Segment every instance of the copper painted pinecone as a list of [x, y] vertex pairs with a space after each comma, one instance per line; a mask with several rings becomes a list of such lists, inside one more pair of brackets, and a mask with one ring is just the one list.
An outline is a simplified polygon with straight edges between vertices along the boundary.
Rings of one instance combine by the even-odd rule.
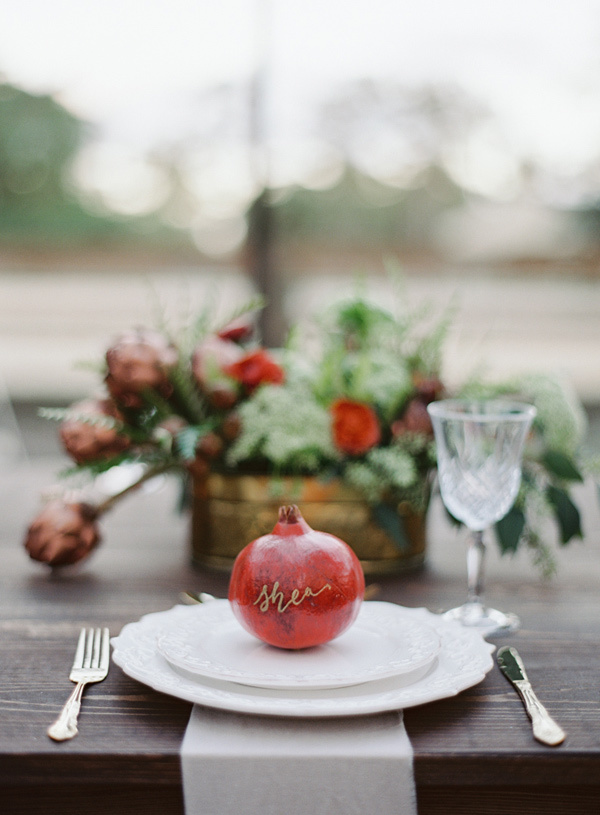
[[110, 393], [116, 401], [126, 407], [133, 408], [141, 407], [142, 401], [139, 395], [147, 390], [154, 390], [167, 399], [172, 393], [172, 387], [169, 381], [169, 371], [177, 364], [178, 358], [177, 350], [166, 337], [154, 330], [139, 328], [122, 334], [106, 353], [108, 373], [105, 381]]
[[96, 522], [96, 509], [85, 502], [70, 503], [62, 499], [53, 499], [47, 504], [29, 526], [25, 542], [25, 548], [32, 559], [54, 566], [70, 565], [87, 557], [100, 541], [100, 535]]
[[74, 418], [66, 418], [62, 423], [60, 429], [60, 437], [66, 451], [76, 463], [83, 463], [102, 458], [108, 458], [121, 452], [130, 446], [130, 439], [119, 432], [118, 428], [109, 425], [111, 419], [122, 422], [123, 418], [111, 400], [98, 400], [88, 399], [75, 404], [70, 409]]

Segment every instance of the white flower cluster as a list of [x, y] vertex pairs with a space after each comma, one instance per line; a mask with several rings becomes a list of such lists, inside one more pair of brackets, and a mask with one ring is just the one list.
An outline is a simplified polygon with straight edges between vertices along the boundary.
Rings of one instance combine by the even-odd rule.
[[414, 485], [419, 477], [414, 460], [409, 453], [396, 446], [385, 448], [373, 448], [366, 456], [364, 461], [351, 463], [345, 468], [345, 476], [349, 483], [365, 494], [367, 500], [374, 502], [381, 500], [385, 492], [390, 486], [404, 490]]
[[336, 460], [337, 456], [331, 437], [331, 418], [328, 411], [314, 401], [300, 384], [285, 386], [263, 386], [256, 393], [253, 398], [240, 406], [240, 416], [242, 423], [242, 433], [227, 453], [227, 464], [234, 467], [240, 463], [258, 458], [266, 458], [277, 468], [291, 467], [306, 471], [315, 471], [322, 467], [324, 459]]

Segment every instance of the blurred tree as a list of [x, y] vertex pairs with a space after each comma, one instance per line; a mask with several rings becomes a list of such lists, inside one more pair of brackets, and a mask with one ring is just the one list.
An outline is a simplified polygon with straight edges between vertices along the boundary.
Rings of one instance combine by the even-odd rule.
[[126, 218], [110, 212], [90, 212], [84, 205], [69, 180], [69, 172], [77, 152], [91, 135], [87, 124], [73, 115], [50, 96], [32, 94], [7, 83], [0, 83], [0, 242], [14, 248], [66, 248], [91, 242], [101, 246], [120, 245], [141, 245], [175, 247], [192, 245], [189, 238], [183, 238], [183, 233], [161, 224], [156, 216]]
[[48, 96], [36, 96], [4, 83], [0, 88], [0, 202], [1, 212], [12, 207], [47, 206], [49, 199], [55, 202], [65, 202], [69, 198], [64, 187], [64, 171], [84, 138], [84, 124]]
[[275, 237], [278, 242], [340, 250], [359, 251], [363, 249], [381, 253], [387, 251], [432, 251], [431, 234], [437, 218], [443, 212], [464, 202], [464, 193], [440, 166], [433, 165], [424, 169], [411, 187], [404, 189], [391, 187], [347, 164], [345, 170], [337, 185], [325, 190], [293, 189], [273, 206], [275, 222]]

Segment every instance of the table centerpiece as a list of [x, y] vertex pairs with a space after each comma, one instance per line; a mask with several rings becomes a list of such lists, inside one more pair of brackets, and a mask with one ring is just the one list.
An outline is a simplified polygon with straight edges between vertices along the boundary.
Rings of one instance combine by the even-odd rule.
[[[447, 313], [432, 321], [428, 308], [388, 310], [357, 294], [336, 302], [311, 321], [293, 327], [282, 349], [267, 349], [258, 341], [255, 322], [261, 303], [255, 300], [215, 326], [211, 307], [203, 310], [194, 322], [175, 332], [163, 328], [139, 328], [122, 333], [107, 350], [101, 368], [103, 393], [61, 409], [43, 409], [41, 414], [60, 422], [60, 438], [74, 465], [65, 473], [65, 493], [49, 500], [28, 528], [24, 544], [30, 556], [53, 567], [74, 564], [88, 556], [100, 542], [99, 518], [121, 499], [158, 474], [178, 474], [191, 507], [192, 557], [199, 566], [228, 570], [247, 542], [271, 530], [281, 503], [298, 504], [309, 525], [341, 537], [355, 550], [367, 575], [407, 570], [423, 564], [426, 545], [426, 518], [436, 466], [435, 444], [427, 404], [449, 394], [442, 377], [442, 352], [451, 316]], [[554, 522], [561, 545], [582, 534], [580, 520], [571, 487], [583, 479], [579, 450], [586, 418], [581, 405], [559, 381], [537, 374], [491, 384], [472, 377], [454, 395], [485, 397], [510, 394], [536, 405], [537, 417], [525, 449], [522, 486], [512, 511], [494, 528], [502, 554], [526, 546], [545, 574], [553, 571], [553, 553], [540, 531], [548, 517]], [[93, 480], [113, 468], [134, 465], [135, 476], [124, 488], [102, 499], [92, 498], [79, 486], [82, 474]]]

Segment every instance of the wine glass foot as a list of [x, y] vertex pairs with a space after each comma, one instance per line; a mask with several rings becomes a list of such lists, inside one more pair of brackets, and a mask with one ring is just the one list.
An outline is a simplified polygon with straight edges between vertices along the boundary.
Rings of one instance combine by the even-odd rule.
[[486, 607], [480, 603], [471, 602], [445, 612], [442, 618], [455, 620], [468, 627], [476, 628], [485, 636], [493, 634], [502, 634], [514, 632], [520, 627], [520, 620], [515, 614], [502, 612], [498, 610]]

